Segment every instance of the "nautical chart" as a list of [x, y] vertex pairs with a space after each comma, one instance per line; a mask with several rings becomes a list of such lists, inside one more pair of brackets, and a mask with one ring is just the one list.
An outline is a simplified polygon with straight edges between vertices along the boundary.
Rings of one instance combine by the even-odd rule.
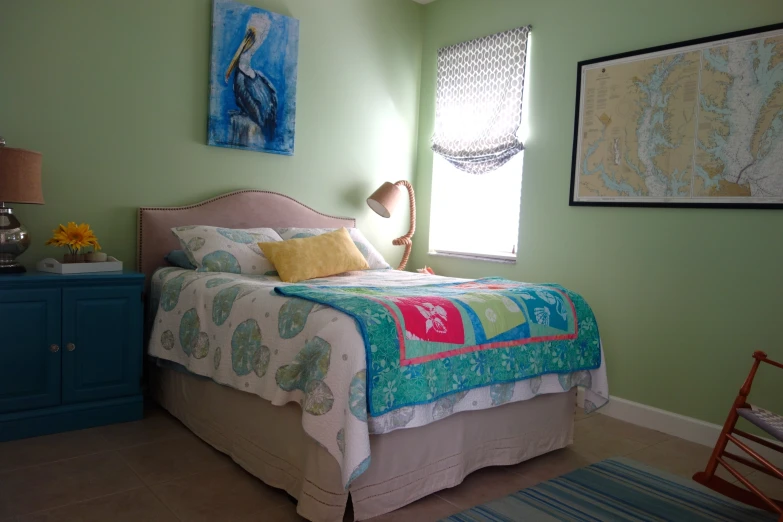
[[615, 59], [594, 60], [580, 63], [580, 83], [572, 185], [572, 204], [654, 204], [783, 205], [783, 25], [769, 30], [720, 39], [695, 45], [681, 44], [664, 50]]

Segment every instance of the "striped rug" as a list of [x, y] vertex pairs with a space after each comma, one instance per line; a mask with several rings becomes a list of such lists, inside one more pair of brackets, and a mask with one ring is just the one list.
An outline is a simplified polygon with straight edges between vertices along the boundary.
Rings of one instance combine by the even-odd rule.
[[442, 520], [451, 522], [584, 521], [665, 521], [712, 522], [716, 521], [747, 522], [777, 521], [777, 516], [732, 501], [693, 482], [624, 458], [616, 458], [601, 462], [460, 513]]

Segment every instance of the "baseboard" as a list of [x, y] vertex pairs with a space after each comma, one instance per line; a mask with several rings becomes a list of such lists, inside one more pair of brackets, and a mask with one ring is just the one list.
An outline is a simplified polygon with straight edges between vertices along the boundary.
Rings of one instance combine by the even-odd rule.
[[143, 416], [143, 397], [139, 394], [131, 396], [81, 403], [68, 404], [47, 408], [0, 414], [0, 442], [44, 435], [67, 431], [78, 430], [109, 424], [141, 420]]
[[[709, 447], [714, 447], [721, 432], [722, 426], [631, 401], [617, 397], [612, 397], [607, 405], [600, 410], [602, 414], [637, 425], [658, 431]], [[753, 449], [779, 467], [783, 467], [783, 455], [758, 444], [748, 441], [744, 441]], [[734, 453], [745, 453], [738, 450]], [[771, 442], [777, 442], [767, 438]], [[582, 395], [582, 405], [584, 399]]]

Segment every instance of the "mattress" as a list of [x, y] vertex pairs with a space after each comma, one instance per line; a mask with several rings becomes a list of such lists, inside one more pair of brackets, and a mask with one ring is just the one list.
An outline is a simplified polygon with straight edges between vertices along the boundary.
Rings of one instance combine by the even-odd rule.
[[[294, 402], [301, 405], [301, 424], [305, 432], [325, 448], [339, 465], [344, 486], [348, 487], [369, 468], [371, 453], [370, 436], [430, 425], [461, 412], [490, 409], [509, 403], [526, 401], [538, 396], [568, 391], [580, 384], [599, 399], [608, 397], [605, 367], [569, 374], [549, 374], [500, 386], [487, 386], [449, 395], [425, 404], [403, 407], [375, 418], [364, 411], [363, 377], [367, 364], [363, 339], [353, 318], [335, 309], [277, 295], [274, 289], [285, 284], [273, 276], [249, 276], [221, 273], [203, 273], [169, 267], [157, 271], [152, 277], [151, 310], [158, 310], [151, 324], [150, 355], [172, 362], [193, 373], [209, 377], [216, 382], [262, 398], [279, 407]], [[321, 285], [409, 286], [432, 283], [433, 276], [388, 270], [371, 270], [318, 280]], [[467, 281], [453, 278], [438, 278], [439, 282]]]

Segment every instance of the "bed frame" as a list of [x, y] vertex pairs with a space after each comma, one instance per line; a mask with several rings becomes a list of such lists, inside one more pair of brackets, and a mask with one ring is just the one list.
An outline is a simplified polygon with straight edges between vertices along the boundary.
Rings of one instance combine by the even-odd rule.
[[[297, 513], [314, 522], [341, 522], [350, 493], [356, 520], [363, 520], [392, 511], [434, 492], [457, 485], [471, 472], [486, 466], [515, 464], [572, 443], [575, 391], [546, 395], [485, 410], [458, 413], [429, 425], [370, 436], [372, 464], [345, 492], [341, 482], [339, 466], [332, 456], [305, 433], [301, 424], [302, 409], [294, 402], [280, 408], [255, 395], [221, 386], [213, 382], [169, 369], [155, 368], [150, 377], [150, 387], [157, 401], [197, 435], [269, 485], [283, 489], [298, 500]], [[138, 209], [138, 267], [147, 277], [147, 289], [153, 271], [165, 264], [163, 256], [180, 245], [171, 232], [172, 227], [196, 224], [231, 228], [288, 227], [355, 227], [354, 219], [323, 214], [283, 194], [257, 190], [241, 190], [183, 207], [151, 207]]]

